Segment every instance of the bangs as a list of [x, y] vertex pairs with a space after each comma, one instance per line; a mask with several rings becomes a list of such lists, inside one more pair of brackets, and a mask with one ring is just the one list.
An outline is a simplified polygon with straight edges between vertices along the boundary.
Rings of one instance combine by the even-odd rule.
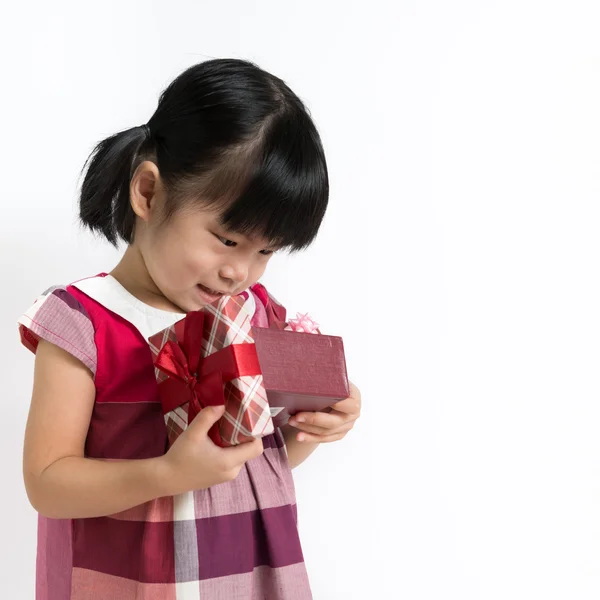
[[329, 192], [328, 174], [323, 149], [317, 132], [310, 118], [306, 114], [300, 119], [297, 113], [292, 116], [274, 115], [251, 140], [221, 153], [215, 162], [215, 167], [205, 174], [202, 195], [203, 202], [220, 209], [222, 227], [239, 234], [266, 239], [274, 246], [295, 251], [303, 249], [310, 245], [316, 237], [327, 208]]

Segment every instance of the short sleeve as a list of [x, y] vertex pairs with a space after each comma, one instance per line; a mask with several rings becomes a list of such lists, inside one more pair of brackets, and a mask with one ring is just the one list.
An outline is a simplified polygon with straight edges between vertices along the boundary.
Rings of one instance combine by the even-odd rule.
[[26, 348], [35, 353], [40, 339], [42, 339], [59, 347], [72, 355], [83, 363], [95, 377], [97, 366], [97, 353], [94, 326], [82, 304], [63, 287], [53, 287], [39, 297], [33, 305], [18, 321], [21, 341]]

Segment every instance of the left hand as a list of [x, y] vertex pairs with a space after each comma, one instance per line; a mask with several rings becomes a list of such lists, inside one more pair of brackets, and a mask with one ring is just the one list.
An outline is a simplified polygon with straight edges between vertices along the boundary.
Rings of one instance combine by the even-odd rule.
[[341, 440], [353, 428], [355, 421], [360, 417], [361, 403], [361, 395], [359, 389], [350, 382], [350, 396], [346, 399], [335, 404], [326, 412], [299, 412], [289, 420], [289, 424], [301, 432], [296, 435], [296, 439], [300, 442], [325, 443]]

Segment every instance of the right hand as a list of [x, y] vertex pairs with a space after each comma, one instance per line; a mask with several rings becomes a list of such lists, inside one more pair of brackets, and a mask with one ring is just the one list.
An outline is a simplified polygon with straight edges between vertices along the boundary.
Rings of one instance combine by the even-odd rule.
[[162, 458], [164, 466], [165, 483], [169, 496], [193, 490], [207, 488], [236, 478], [242, 467], [247, 461], [260, 455], [263, 451], [262, 439], [256, 439], [232, 447], [222, 448], [214, 444], [208, 435], [210, 428], [224, 413], [224, 406], [210, 407], [203, 409], [179, 436], [168, 451]]

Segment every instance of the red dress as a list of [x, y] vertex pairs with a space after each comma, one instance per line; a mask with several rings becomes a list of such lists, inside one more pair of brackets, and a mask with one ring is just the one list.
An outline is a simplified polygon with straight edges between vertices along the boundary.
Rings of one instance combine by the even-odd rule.
[[[119, 514], [98, 518], [56, 520], [39, 516], [36, 600], [307, 600], [312, 599], [298, 534], [294, 485], [281, 433], [278, 429], [274, 434], [263, 438], [265, 453], [245, 464], [236, 480], [205, 489], [152, 501]], [[147, 306], [130, 294], [113, 278], [103, 274], [66, 287], [54, 288], [45, 293], [19, 321], [23, 343], [34, 352], [41, 337], [70, 352], [92, 371], [96, 387], [96, 398], [85, 447], [86, 457], [110, 459], [142, 459], [163, 455], [167, 447], [167, 433], [159, 399], [148, 338], [184, 316]], [[253, 324], [266, 327], [274, 314], [284, 311], [260, 285], [249, 291], [256, 302]]]

